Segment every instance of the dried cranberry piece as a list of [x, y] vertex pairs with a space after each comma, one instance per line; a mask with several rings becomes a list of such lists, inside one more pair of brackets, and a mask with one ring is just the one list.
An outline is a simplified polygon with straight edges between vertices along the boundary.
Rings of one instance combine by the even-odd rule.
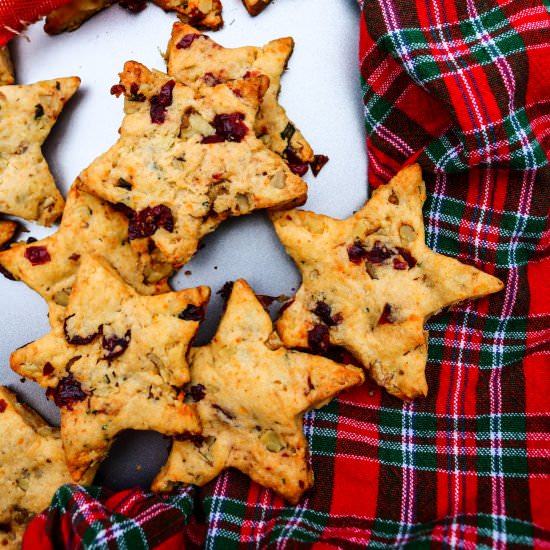
[[392, 324], [396, 321], [395, 320], [393, 309], [391, 305], [387, 303], [386, 303], [384, 307], [380, 318], [378, 322], [378, 324]]
[[194, 33], [190, 33], [185, 35], [184, 35], [176, 45], [176, 49], [186, 49], [190, 47], [192, 45], [193, 41], [201, 37], [202, 35]]
[[189, 387], [187, 394], [190, 395], [194, 402], [198, 402], [205, 398], [205, 394], [206, 396], [205, 386], [201, 384], [197, 384]]
[[15, 276], [8, 270], [4, 267], [5, 266], [0, 265], [0, 274], [2, 274], [5, 278], [9, 280], [15, 281], [17, 280]]
[[366, 257], [369, 262], [376, 264], [382, 264], [386, 260], [395, 255], [395, 251], [391, 250], [379, 241], [376, 241], [372, 249], [368, 250]]
[[347, 249], [348, 257], [351, 262], [355, 264], [360, 264], [362, 260], [364, 260], [367, 256], [367, 251], [363, 245], [360, 241], [355, 241], [353, 245], [350, 245]]
[[50, 262], [51, 260], [50, 254], [45, 246], [35, 246], [31, 247], [27, 247], [24, 254], [24, 257], [29, 260], [32, 265], [35, 266], [44, 264]]
[[219, 114], [214, 117], [213, 124], [216, 131], [214, 135], [203, 138], [202, 143], [216, 143], [222, 141], [237, 142], [241, 142], [248, 132], [248, 128], [243, 122], [245, 115], [239, 112], [228, 114]]
[[203, 306], [197, 306], [190, 304], [180, 313], [178, 317], [183, 320], [188, 321], [203, 321], [205, 317], [205, 312]]
[[228, 301], [232, 291], [234, 283], [233, 281], [227, 281], [221, 288], [221, 289], [217, 291], [217, 294], [221, 296], [225, 303]]
[[404, 261], [397, 257], [393, 257], [393, 268], [397, 270], [406, 270], [409, 268], [408, 263]]
[[207, 72], [202, 76], [203, 81], [206, 86], [211, 87], [215, 86], [221, 83], [222, 81], [216, 76], [212, 73], [211, 72]]
[[316, 177], [329, 160], [329, 157], [325, 155], [315, 155], [313, 161], [309, 163], [313, 174], [315, 178]]
[[50, 362], [46, 362], [44, 365], [43, 370], [42, 372], [44, 376], [48, 376], [52, 374], [54, 372], [54, 368]]
[[69, 375], [60, 380], [59, 385], [55, 388], [48, 388], [47, 392], [47, 396], [54, 399], [55, 404], [59, 407], [65, 407], [72, 411], [73, 405], [77, 402], [83, 401], [87, 398], [87, 394], [82, 389], [80, 382], [75, 379], [71, 373]]
[[102, 329], [101, 325], [97, 332], [83, 337], [78, 335], [70, 336], [67, 329], [67, 322], [70, 318], [74, 317], [75, 313], [64, 319], [64, 324], [63, 328], [66, 341], [70, 344], [77, 345], [86, 345], [90, 343], [98, 336]]
[[416, 266], [417, 262], [417, 261], [411, 254], [407, 249], [401, 247], [397, 247], [397, 250], [402, 257], [408, 265], [409, 268], [411, 269]]
[[146, 96], [144, 94], [140, 93], [139, 92], [139, 85], [135, 82], [131, 84], [130, 89], [130, 95], [128, 99], [133, 102], [143, 102], [146, 100]]
[[102, 338], [102, 347], [107, 353], [103, 357], [104, 360], [110, 361], [122, 355], [127, 348], [130, 342], [131, 338], [131, 331], [132, 330], [128, 329], [122, 338], [116, 335], [117, 334], [107, 337], [104, 335]]
[[7, 403], [4, 399], [0, 399], [0, 413], [6, 412], [5, 411], [7, 407]]
[[154, 234], [160, 226], [170, 233], [174, 231], [174, 221], [171, 209], [164, 205], [158, 205], [154, 207], [147, 207], [143, 210], [139, 212], [134, 212], [130, 218], [128, 229], [129, 240], [148, 237]]
[[122, 84], [116, 84], [111, 87], [110, 92], [111, 95], [115, 95], [117, 98], [121, 95], [125, 93], [126, 89], [125, 88]]
[[307, 173], [308, 169], [308, 164], [303, 162], [297, 155], [295, 151], [292, 146], [288, 145], [283, 152], [283, 158], [286, 160], [290, 170], [295, 174], [301, 177]]
[[145, 0], [119, 0], [119, 4], [124, 8], [133, 13], [138, 13], [142, 11], [142, 10], [146, 8], [146, 4]]
[[175, 85], [175, 81], [173, 80], [168, 81], [162, 86], [159, 94], [151, 97], [150, 102], [151, 105], [150, 110], [151, 121], [156, 124], [161, 124], [165, 122], [166, 108], [172, 104], [173, 97], [172, 96], [172, 91]]
[[332, 317], [332, 313], [331, 306], [325, 302], [321, 301], [318, 301], [314, 310], [313, 309], [313, 313], [317, 316], [329, 327], [338, 325], [342, 320], [342, 315], [339, 313], [333, 316]]
[[329, 347], [330, 342], [329, 329], [325, 324], [316, 324], [312, 329], [308, 331], [308, 345], [311, 350], [315, 353], [323, 353], [327, 351]]

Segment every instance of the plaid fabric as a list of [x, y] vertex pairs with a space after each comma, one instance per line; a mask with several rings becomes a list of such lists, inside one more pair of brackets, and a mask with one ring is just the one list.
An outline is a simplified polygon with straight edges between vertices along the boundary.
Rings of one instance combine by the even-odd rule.
[[[428, 246], [496, 274], [506, 282], [506, 290], [496, 296], [460, 306], [429, 321], [428, 397], [407, 405], [368, 384], [344, 395], [321, 410], [305, 415], [304, 429], [311, 446], [316, 485], [297, 507], [292, 507], [235, 471], [228, 471], [203, 488], [163, 498], [132, 492], [109, 496], [94, 489], [62, 487], [48, 512], [30, 525], [24, 547], [36, 549], [45, 536], [74, 548], [79, 542], [95, 548], [138, 548], [168, 543], [178, 534], [177, 546], [216, 548], [389, 548], [395, 546], [417, 548], [550, 548], [550, 346], [550, 228], [548, 223], [550, 170], [546, 156], [550, 148], [550, 17], [543, 3], [532, 0], [404, 0], [364, 1], [360, 48], [371, 185], [384, 184], [402, 165], [417, 159], [425, 170], [428, 194], [424, 212]], [[169, 517], [173, 529], [160, 530]]]
[[0, 48], [8, 42], [17, 34], [21, 33], [26, 27], [51, 11], [69, 2], [69, 0], [0, 0]]

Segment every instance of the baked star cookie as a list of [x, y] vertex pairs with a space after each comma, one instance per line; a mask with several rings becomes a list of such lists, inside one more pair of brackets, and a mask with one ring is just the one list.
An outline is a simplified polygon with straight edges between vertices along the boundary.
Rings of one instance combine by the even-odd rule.
[[[0, 431], [2, 442], [0, 449], [0, 478], [2, 482], [2, 490], [0, 494], [0, 547], [10, 549], [19, 549], [25, 528], [34, 515], [43, 511], [48, 506], [53, 495], [59, 486], [72, 481], [66, 465], [59, 430], [51, 427], [37, 414], [29, 408], [18, 402], [15, 394], [5, 387], [0, 386]], [[85, 482], [91, 482], [92, 478], [88, 476]]]
[[126, 94], [125, 105], [126, 114], [120, 131], [121, 137], [111, 149], [93, 162], [80, 176], [79, 186], [84, 190], [113, 203], [121, 203], [133, 211], [128, 230], [130, 239], [150, 237], [166, 259], [176, 265], [184, 264], [196, 252], [200, 237], [212, 230], [227, 217], [246, 214], [258, 208], [283, 207], [304, 203], [308, 187], [303, 180], [291, 172], [282, 159], [268, 149], [256, 138], [252, 129], [260, 98], [267, 87], [267, 78], [263, 76], [202, 89], [200, 94], [159, 72], [152, 72], [136, 62], [128, 62], [114, 91]]
[[181, 23], [175, 23], [173, 28], [166, 55], [169, 74], [185, 84], [195, 88], [214, 85], [255, 75], [263, 74], [269, 77], [269, 86], [263, 97], [254, 125], [255, 134], [272, 150], [287, 160], [296, 173], [303, 175], [307, 169], [307, 164], [314, 160], [313, 151], [303, 135], [289, 119], [283, 107], [279, 104], [280, 78], [293, 51], [294, 41], [291, 37], [275, 39], [262, 47], [247, 46], [236, 48], [225, 48], [192, 27]]
[[[53, 11], [47, 16], [44, 28], [47, 33], [55, 35], [64, 32], [74, 31], [93, 15], [117, 2], [117, 0], [71, 0], [70, 2]], [[217, 30], [224, 23], [221, 15], [222, 5], [220, 0], [152, 0], [166, 11], [174, 11], [184, 21], [206, 29]], [[132, 12], [138, 12], [145, 8], [146, 4], [144, 0], [119, 0], [120, 5]]]
[[64, 205], [63, 198], [57, 189], [52, 175], [42, 154], [41, 147], [65, 104], [76, 91], [80, 83], [78, 76], [38, 82], [31, 85], [12, 85], [0, 87], [0, 212], [17, 216], [49, 226], [60, 216]]
[[158, 251], [148, 252], [146, 243], [139, 242], [141, 250], [132, 246], [128, 239], [128, 218], [107, 203], [78, 189], [74, 184], [69, 191], [60, 227], [56, 233], [44, 239], [28, 244], [17, 244], [0, 253], [0, 272], [10, 279], [21, 280], [38, 293], [47, 301], [49, 306], [66, 306], [82, 257], [90, 254], [105, 257], [118, 272], [124, 280], [135, 288], [140, 294], [156, 294], [170, 291], [167, 279], [173, 271], [172, 266], [159, 257]]
[[313, 474], [308, 462], [308, 446], [302, 430], [302, 416], [305, 411], [323, 406], [340, 392], [365, 381], [362, 370], [355, 367], [342, 365], [325, 358], [285, 349], [273, 332], [271, 319], [245, 281], [239, 280], [234, 283], [225, 313], [215, 336], [209, 345], [191, 350], [190, 356], [192, 380], [187, 393], [196, 403], [203, 428], [202, 435], [175, 441], [168, 460], [153, 483], [153, 490], [169, 490], [179, 483], [203, 485], [228, 467], [237, 468], [265, 487], [270, 488], [294, 504], [313, 483]]
[[243, 3], [250, 15], [255, 16], [257, 15], [267, 7], [267, 5], [271, 3], [271, 0], [243, 0]]
[[11, 85], [15, 83], [14, 73], [14, 69], [9, 50], [7, 45], [0, 48], [0, 86]]
[[429, 317], [443, 308], [464, 300], [481, 297], [501, 290], [504, 286], [500, 280], [479, 270], [432, 251], [425, 244], [422, 210], [425, 194], [420, 167], [413, 165], [402, 170], [387, 184], [374, 191], [371, 199], [355, 214], [346, 220], [338, 220], [310, 212], [300, 211], [273, 213], [271, 217], [279, 237], [301, 271], [303, 281], [291, 305], [283, 313], [277, 323], [277, 329], [285, 346], [309, 348], [322, 353], [330, 344], [346, 348], [367, 368], [374, 380], [392, 394], [403, 399], [413, 399], [427, 394], [425, 371], [427, 356], [427, 333], [422, 328]]
[[196, 332], [209, 296], [209, 288], [202, 287], [154, 296], [142, 296], [125, 283], [111, 267], [97, 258], [88, 256], [83, 259], [62, 320], [55, 318], [50, 334], [14, 352], [11, 357], [11, 366], [14, 371], [37, 382], [48, 389], [47, 393], [61, 409], [61, 433], [68, 466], [74, 480], [79, 481], [88, 470], [94, 468], [106, 455], [116, 435], [124, 429], [153, 430], [172, 436], [200, 432], [200, 425], [194, 409], [184, 402], [179, 388], [190, 380], [186, 356], [189, 345]]
[[0, 250], [7, 245], [8, 242], [12, 239], [16, 232], [18, 227], [17, 223], [11, 220], [0, 220]]

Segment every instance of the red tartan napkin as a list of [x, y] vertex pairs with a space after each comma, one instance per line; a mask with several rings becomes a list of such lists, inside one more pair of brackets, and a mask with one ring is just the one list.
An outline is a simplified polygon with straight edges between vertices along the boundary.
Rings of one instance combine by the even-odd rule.
[[310, 443], [317, 484], [297, 507], [289, 506], [236, 471], [228, 471], [202, 489], [189, 489], [170, 496], [156, 496], [136, 490], [116, 494], [93, 487], [64, 486], [57, 493], [48, 512], [30, 523], [23, 548], [120, 548], [239, 547], [388, 548], [393, 546], [488, 548], [550, 548], [550, 296], [549, 153], [550, 147], [550, 17], [543, 1], [509, 0], [364, 0], [361, 33], [361, 70], [368, 136], [369, 180], [372, 186], [383, 184], [404, 164], [417, 160], [424, 167], [428, 196], [424, 212], [427, 241], [432, 248], [492, 272], [507, 282], [505, 292], [434, 317], [429, 323], [428, 398], [407, 405], [367, 384], [305, 417], [304, 429]]

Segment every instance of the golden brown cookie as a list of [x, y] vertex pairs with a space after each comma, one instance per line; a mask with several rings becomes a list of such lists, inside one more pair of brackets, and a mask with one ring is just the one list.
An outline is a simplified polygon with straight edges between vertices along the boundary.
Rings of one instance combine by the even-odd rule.
[[425, 371], [427, 355], [427, 335], [422, 328], [429, 317], [443, 308], [464, 300], [481, 297], [503, 289], [503, 284], [500, 280], [479, 270], [432, 251], [425, 244], [422, 207], [426, 195], [420, 167], [415, 165], [402, 170], [387, 184], [374, 191], [372, 198], [355, 214], [346, 220], [338, 220], [310, 212], [300, 211], [273, 213], [271, 217], [279, 237], [301, 271], [303, 281], [294, 300], [277, 322], [277, 329], [286, 347], [310, 348], [318, 352], [325, 351], [329, 344], [346, 348], [367, 368], [374, 379], [390, 393], [406, 400], [427, 394]]
[[0, 47], [0, 86], [15, 84], [14, 69], [9, 50], [8, 45]]
[[308, 445], [302, 430], [302, 416], [305, 411], [323, 406], [340, 392], [365, 381], [362, 369], [341, 365], [325, 358], [285, 349], [273, 331], [271, 319], [245, 281], [239, 280], [234, 283], [225, 313], [215, 336], [209, 345], [192, 349], [190, 356], [192, 378], [188, 391], [190, 400], [196, 402], [203, 429], [201, 435], [174, 442], [168, 461], [154, 481], [153, 490], [169, 490], [179, 483], [203, 485], [227, 468], [236, 467], [262, 485], [272, 489], [290, 502], [296, 503], [313, 482], [313, 474], [308, 462]]
[[[59, 430], [51, 427], [36, 413], [26, 406], [18, 402], [15, 394], [5, 387], [0, 386], [0, 434], [3, 442], [0, 448], [0, 478], [2, 482], [2, 491], [0, 491], [0, 548], [19, 549], [25, 527], [35, 514], [42, 512], [48, 505], [58, 487], [72, 481], [66, 465]], [[91, 482], [92, 478], [87, 476], [85, 482]]]
[[255, 16], [265, 9], [270, 2], [271, 4], [271, 0], [243, 0], [243, 3], [250, 15]]
[[41, 147], [65, 104], [77, 90], [80, 83], [79, 77], [70, 77], [38, 82], [31, 85], [13, 85], [0, 87], [0, 212], [17, 216], [49, 226], [61, 215], [64, 204], [63, 198], [57, 189], [52, 175], [42, 154]]
[[[132, 12], [138, 12], [145, 8], [146, 4], [144, 0], [73, 0], [51, 12], [46, 18], [44, 29], [49, 34], [56, 34], [73, 31], [80, 27], [84, 22], [98, 12], [110, 6], [118, 1], [120, 5]], [[224, 23], [221, 15], [222, 7], [220, 0], [152, 0], [166, 11], [174, 11], [183, 21], [191, 23], [198, 27], [213, 30], [217, 30]]]
[[109, 265], [97, 258], [86, 255], [83, 259], [61, 323], [55, 316], [50, 334], [14, 352], [11, 357], [11, 366], [14, 371], [37, 382], [48, 389], [48, 395], [61, 408], [61, 433], [68, 466], [74, 480], [78, 482], [88, 470], [94, 468], [106, 455], [116, 435], [124, 429], [155, 430], [166, 435], [175, 435], [200, 432], [200, 424], [194, 409], [184, 402], [179, 388], [190, 380], [186, 356], [188, 347], [198, 328], [209, 294], [207, 286], [154, 296], [142, 296], [125, 283]]
[[15, 234], [17, 230], [18, 224], [11, 220], [0, 220], [0, 250], [7, 245], [8, 242], [12, 239]]
[[47, 238], [28, 244], [17, 244], [0, 253], [0, 272], [10, 279], [21, 280], [37, 292], [47, 301], [49, 306], [66, 306], [81, 259], [85, 255], [91, 254], [105, 257], [127, 283], [131, 285], [142, 294], [157, 294], [171, 290], [166, 279], [172, 274], [172, 266], [159, 257], [158, 251], [148, 252], [147, 244], [140, 241], [141, 251], [131, 245], [128, 239], [128, 218], [107, 203], [72, 186], [68, 194], [67, 203], [60, 226], [57, 232]]
[[313, 152], [309, 144], [301, 133], [289, 119], [284, 109], [278, 102], [281, 75], [293, 50], [294, 42], [292, 38], [281, 38], [270, 42], [263, 47], [248, 46], [236, 48], [225, 48], [192, 27], [181, 23], [175, 23], [173, 28], [166, 55], [169, 74], [185, 84], [194, 88], [214, 85], [247, 77], [263, 74], [269, 77], [270, 84], [262, 99], [254, 125], [254, 131], [266, 146], [287, 160], [289, 164], [298, 174], [303, 175], [307, 169], [307, 164], [314, 160]]
[[136, 62], [127, 62], [121, 77], [121, 83], [113, 88], [115, 92], [125, 92], [125, 117], [122, 124], [119, 141], [81, 173], [79, 187], [112, 203], [121, 203], [133, 211], [128, 230], [130, 239], [150, 237], [168, 260], [177, 266], [185, 263], [197, 250], [200, 237], [230, 216], [246, 214], [258, 208], [283, 207], [304, 203], [308, 187], [303, 180], [291, 172], [282, 159], [268, 149], [256, 138], [252, 129], [260, 98], [267, 86], [267, 77], [235, 81], [210, 88], [203, 88], [199, 93], [159, 72], [152, 72]]

